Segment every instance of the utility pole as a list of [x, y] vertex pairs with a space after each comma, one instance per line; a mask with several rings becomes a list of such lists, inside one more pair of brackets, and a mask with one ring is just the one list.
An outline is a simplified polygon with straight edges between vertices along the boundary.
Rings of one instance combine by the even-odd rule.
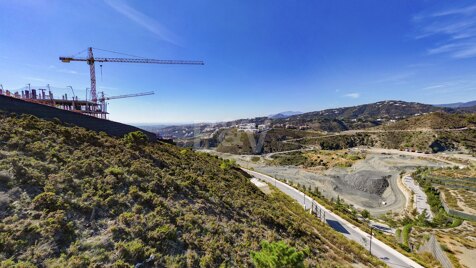
[[372, 250], [371, 252], [372, 244], [373, 228], [374, 227], [370, 225], [370, 238], [369, 251], [372, 256]]

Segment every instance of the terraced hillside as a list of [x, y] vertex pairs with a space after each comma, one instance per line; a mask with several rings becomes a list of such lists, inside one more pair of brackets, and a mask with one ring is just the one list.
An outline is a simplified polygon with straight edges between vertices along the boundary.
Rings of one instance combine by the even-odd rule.
[[131, 267], [140, 263], [145, 267], [251, 267], [250, 252], [259, 250], [261, 241], [283, 241], [305, 253], [305, 264], [312, 267], [361, 266], [380, 266], [381, 262], [373, 258], [361, 247], [351, 242], [322, 223], [277, 191], [267, 194], [261, 193], [232, 162], [158, 142], [148, 142], [146, 137], [139, 132], [132, 133], [121, 139], [75, 127], [67, 127], [58, 123], [41, 120], [31, 116], [16, 117], [0, 113], [0, 267], [105, 267]]
[[476, 114], [472, 113], [464, 114], [452, 114], [438, 112], [414, 117], [377, 127], [355, 132], [346, 132], [328, 135], [324, 135], [313, 137], [307, 137], [297, 142], [306, 145], [315, 145], [325, 149], [329, 149], [333, 150], [353, 147], [358, 146], [374, 146], [392, 149], [405, 149], [426, 152], [436, 152], [458, 150], [467, 151], [472, 154], [476, 153]]

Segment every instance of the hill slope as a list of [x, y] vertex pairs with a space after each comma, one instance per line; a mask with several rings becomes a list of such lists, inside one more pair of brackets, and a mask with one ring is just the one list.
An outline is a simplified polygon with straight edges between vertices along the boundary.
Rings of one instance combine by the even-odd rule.
[[332, 131], [340, 131], [352, 129], [360, 129], [380, 125], [383, 121], [396, 120], [420, 114], [438, 111], [449, 111], [450, 109], [438, 107], [430, 105], [412, 102], [396, 101], [382, 101], [374, 103], [348, 107], [338, 108], [306, 113], [279, 120], [275, 120], [276, 123], [284, 123], [296, 125], [308, 125], [317, 130]]
[[374, 128], [358, 132], [351, 132], [340, 135], [333, 135], [304, 139], [300, 142], [307, 145], [317, 145], [324, 149], [339, 149], [360, 146], [374, 146], [393, 149], [410, 149], [425, 152], [435, 152], [457, 150], [467, 151], [467, 153], [476, 154], [476, 113], [456, 114], [451, 114], [440, 112], [436, 112], [423, 115], [407, 118], [394, 123], [390, 123]]
[[0, 266], [11, 266], [21, 262], [17, 267], [38, 266], [74, 267], [101, 266], [127, 267], [144, 262], [146, 267], [251, 267], [250, 250], [259, 250], [259, 242], [263, 240], [283, 240], [301, 250], [308, 248], [307, 264], [311, 266], [350, 266], [353, 261], [370, 267], [381, 265], [361, 247], [349, 241], [304, 211], [296, 204], [277, 192], [267, 195], [259, 191], [239, 169], [234, 168], [233, 164], [205, 154], [199, 154], [167, 144], [146, 142], [139, 134], [120, 139], [74, 127], [66, 127], [58, 123], [40, 120], [31, 116], [13, 117], [0, 113]]
[[467, 127], [476, 127], [476, 113], [456, 114], [451, 114], [440, 112], [436, 112], [428, 114], [408, 118], [382, 126], [383, 129], [392, 130], [408, 130], [427, 129], [431, 129], [435, 130], [440, 129], [455, 129]]

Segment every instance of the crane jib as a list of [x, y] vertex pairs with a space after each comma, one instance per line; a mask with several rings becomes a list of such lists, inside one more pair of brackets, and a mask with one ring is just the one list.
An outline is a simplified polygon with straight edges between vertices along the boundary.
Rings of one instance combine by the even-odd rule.
[[75, 61], [84, 61], [89, 63], [94, 62], [110, 62], [133, 63], [141, 63], [162, 64], [172, 64], [195, 65], [204, 65], [203, 61], [176, 60], [167, 60], [145, 59], [122, 58], [81, 58], [63, 57], [58, 58], [63, 62], [70, 63], [68, 62]]

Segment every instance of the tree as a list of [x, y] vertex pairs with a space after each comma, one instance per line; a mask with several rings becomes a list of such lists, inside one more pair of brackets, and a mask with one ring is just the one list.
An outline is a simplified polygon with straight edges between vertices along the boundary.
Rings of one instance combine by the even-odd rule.
[[366, 219], [369, 218], [370, 214], [369, 211], [364, 209], [361, 213], [362, 217]]
[[257, 268], [274, 268], [283, 267], [283, 268], [290, 267], [288, 268], [294, 267], [299, 268], [304, 266], [305, 253], [302, 251], [297, 251], [295, 248], [288, 245], [283, 241], [275, 242], [261, 241], [261, 250], [257, 252], [253, 251], [251, 253], [251, 257], [254, 264]]
[[428, 213], [426, 209], [424, 209], [421, 214], [420, 213], [416, 219], [416, 222], [418, 226], [427, 226], [429, 222], [428, 223], [427, 217], [428, 219]]

